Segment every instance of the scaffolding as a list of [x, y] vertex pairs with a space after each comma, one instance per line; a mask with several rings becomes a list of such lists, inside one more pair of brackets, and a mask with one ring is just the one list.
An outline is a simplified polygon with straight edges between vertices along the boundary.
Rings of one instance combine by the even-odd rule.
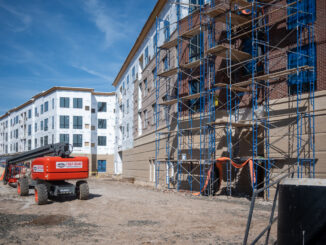
[[[315, 105], [316, 59], [314, 39], [314, 8], [309, 1], [301, 0], [273, 0], [250, 1], [238, 0], [211, 0], [209, 4], [199, 1], [195, 4], [186, 4], [179, 0], [169, 2], [176, 6], [177, 21], [168, 25], [176, 25], [176, 32], [167, 38], [161, 46], [156, 45], [156, 69], [155, 73], [156, 97], [155, 120], [156, 124], [155, 143], [155, 175], [156, 187], [160, 184], [160, 174], [164, 172], [166, 179], [165, 183], [169, 189], [172, 183], [177, 190], [186, 189], [209, 195], [214, 194], [225, 181], [225, 192], [231, 196], [235, 185], [239, 178], [239, 169], [245, 166], [242, 162], [247, 162], [250, 183], [252, 191], [267, 185], [278, 175], [283, 173], [279, 163], [286, 163], [297, 169], [297, 177], [315, 177]], [[290, 142], [296, 139], [296, 150], [292, 151], [293, 146], [289, 143], [287, 152], [277, 147], [278, 141], [272, 140], [275, 131], [279, 126], [281, 120], [286, 121]], [[169, 28], [165, 21], [157, 17], [156, 22], [156, 44], [161, 32]], [[275, 40], [275, 30], [278, 24], [285, 22], [287, 28], [283, 36]], [[285, 113], [278, 113], [275, 109], [276, 104], [285, 99], [288, 107]], [[180, 13], [182, 8], [190, 9], [191, 13], [181, 20]], [[172, 49], [176, 49], [175, 65], [171, 67], [169, 63], [174, 58], [170, 56]], [[160, 125], [161, 108], [165, 110], [165, 126]], [[160, 143], [165, 140], [165, 152], [162, 154]], [[167, 57], [162, 66], [161, 53]], [[245, 141], [247, 154], [241, 152]], [[289, 85], [287, 91], [284, 90], [283, 84]], [[269, 198], [269, 188], [264, 195]], [[281, 64], [286, 59], [287, 65]], [[165, 95], [162, 101], [162, 91]]]

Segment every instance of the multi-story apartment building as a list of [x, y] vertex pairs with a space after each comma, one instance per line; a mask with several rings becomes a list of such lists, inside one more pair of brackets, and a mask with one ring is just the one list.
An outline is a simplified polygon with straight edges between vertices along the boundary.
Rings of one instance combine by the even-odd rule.
[[[117, 101], [116, 106], [117, 115], [116, 120], [116, 132], [115, 165], [121, 174], [123, 166], [129, 166], [123, 170], [126, 174], [134, 165], [136, 173], [138, 166], [130, 157], [132, 156], [127, 151], [137, 146], [142, 138], [149, 132], [152, 126], [154, 103], [154, 94], [155, 87], [154, 78], [156, 61], [155, 57], [157, 46], [167, 41], [176, 30], [177, 13], [180, 6], [167, 4], [169, 1], [158, 1], [138, 38], [123, 65], [113, 84], [116, 88]], [[160, 29], [159, 34], [156, 30], [156, 15], [160, 20]], [[182, 8], [180, 12], [181, 16], [186, 16], [188, 12], [188, 8]]]
[[9, 111], [0, 117], [0, 155], [15, 154], [34, 149], [49, 144], [61, 142], [70, 143], [73, 147], [72, 155], [87, 156], [90, 161], [90, 172], [105, 172], [114, 173], [113, 157], [114, 151], [114, 141], [115, 93], [95, 92], [94, 89], [84, 88], [54, 87], [32, 97], [29, 101]]
[[[297, 166], [297, 173], [325, 177], [325, 165], [321, 163], [326, 151], [323, 142], [323, 132], [322, 128], [325, 94], [324, 68], [325, 35], [324, 14], [326, 9], [325, 2], [320, 0], [313, 1], [305, 0], [298, 3], [292, 0], [264, 1], [199, 0], [179, 1], [169, 1], [159, 0], [146, 23], [114, 82], [118, 94], [121, 88], [130, 89], [128, 99], [132, 98], [133, 116], [129, 115], [123, 122], [132, 125], [132, 137], [129, 144], [119, 149], [118, 165], [123, 163], [123, 175], [143, 181], [154, 181], [157, 176], [168, 184], [172, 181], [191, 189], [202, 189], [209, 172], [220, 170], [211, 167], [218, 157], [226, 156], [232, 159], [251, 159], [256, 168], [257, 179], [253, 185], [267, 184], [270, 174], [281, 172], [290, 165]], [[227, 182], [227, 188], [230, 193], [232, 186], [243, 187], [251, 187], [248, 171], [236, 171], [223, 162], [223, 172], [218, 177]], [[129, 74], [137, 74], [129, 88], [123, 84]], [[121, 127], [117, 124], [116, 131]]]

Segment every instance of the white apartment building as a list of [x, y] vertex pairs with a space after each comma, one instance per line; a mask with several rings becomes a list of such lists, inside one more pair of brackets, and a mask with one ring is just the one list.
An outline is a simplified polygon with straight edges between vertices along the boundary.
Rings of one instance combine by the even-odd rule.
[[84, 88], [55, 87], [35, 95], [32, 99], [21, 105], [9, 111], [0, 117], [0, 155], [14, 154], [34, 149], [49, 144], [61, 142], [70, 143], [73, 147], [72, 155], [85, 156], [89, 157], [90, 163], [90, 173], [103, 172], [114, 173], [113, 157], [114, 151], [114, 141], [115, 137], [114, 133], [115, 113], [115, 93], [94, 92], [94, 89]]
[[[116, 120], [115, 133], [116, 137], [115, 155], [114, 163], [116, 167], [115, 168], [119, 170], [118, 173], [122, 173], [122, 165], [127, 164], [123, 159], [123, 154], [127, 155], [126, 151], [133, 148], [135, 139], [133, 133], [137, 128], [137, 137], [142, 136], [142, 130], [148, 116], [143, 107], [143, 98], [146, 94], [147, 89], [143, 86], [155, 86], [152, 84], [147, 84], [145, 80], [143, 84], [138, 83], [143, 81], [142, 75], [145, 71], [152, 72], [156, 71], [149, 71], [150, 67], [149, 64], [155, 59], [156, 53], [156, 47], [158, 47], [168, 40], [172, 34], [176, 31], [177, 25], [177, 14], [179, 10], [180, 18], [185, 17], [188, 13], [189, 9], [189, 0], [177, 0], [177, 2], [185, 3], [186, 8], [181, 4], [173, 4], [166, 0], [158, 0], [156, 5], [144, 26], [128, 56], [125, 61], [113, 83], [116, 89]], [[139, 90], [138, 94], [138, 98], [133, 97], [136, 89]], [[137, 117], [134, 117], [134, 110], [137, 110]], [[197, 1], [192, 1], [195, 5]]]

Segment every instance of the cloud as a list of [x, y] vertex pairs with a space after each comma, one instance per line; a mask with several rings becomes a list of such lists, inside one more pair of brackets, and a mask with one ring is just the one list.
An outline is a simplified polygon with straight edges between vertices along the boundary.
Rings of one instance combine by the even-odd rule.
[[125, 32], [126, 26], [115, 17], [117, 16], [111, 15], [106, 14], [109, 13], [113, 13], [114, 9], [108, 9], [102, 4], [101, 4], [96, 0], [85, 0], [84, 3], [85, 7], [85, 11], [90, 15], [97, 28], [105, 35], [106, 47], [110, 46], [117, 41], [127, 37]]
[[8, 12], [13, 15], [17, 18], [19, 19], [22, 24], [22, 26], [15, 26], [11, 25], [12, 29], [13, 27], [12, 31], [17, 32], [21, 32], [27, 29], [30, 25], [32, 21], [32, 17], [28, 15], [18, 11], [18, 10], [12, 7], [7, 5], [2, 2], [0, 2], [0, 7], [4, 9]]
[[88, 68], [84, 66], [73, 65], [73, 67], [74, 67], [83, 71], [87, 72], [87, 73], [100, 78], [104, 79], [104, 80], [112, 82], [113, 80], [113, 78], [104, 74], [101, 73]]

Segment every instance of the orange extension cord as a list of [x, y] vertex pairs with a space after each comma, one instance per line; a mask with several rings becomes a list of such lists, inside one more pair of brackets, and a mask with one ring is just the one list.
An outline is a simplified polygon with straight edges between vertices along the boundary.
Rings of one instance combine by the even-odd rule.
[[[231, 161], [231, 163], [234, 167], [238, 169], [242, 168], [247, 164], [249, 163], [250, 172], [251, 182], [253, 182], [256, 178], [254, 170], [253, 162], [251, 158], [247, 159], [246, 161], [241, 164], [238, 164], [232, 161], [233, 160], [227, 157], [221, 157], [216, 159], [216, 167], [218, 168], [219, 172], [219, 183], [220, 185], [223, 177], [223, 173], [222, 164], [226, 163], [227, 161]], [[200, 192], [193, 193], [193, 195], [198, 196], [207, 188], [208, 183], [210, 179], [212, 168], [213, 170], [213, 166], [212, 164], [207, 174], [207, 176], [204, 187], [202, 189]]]

